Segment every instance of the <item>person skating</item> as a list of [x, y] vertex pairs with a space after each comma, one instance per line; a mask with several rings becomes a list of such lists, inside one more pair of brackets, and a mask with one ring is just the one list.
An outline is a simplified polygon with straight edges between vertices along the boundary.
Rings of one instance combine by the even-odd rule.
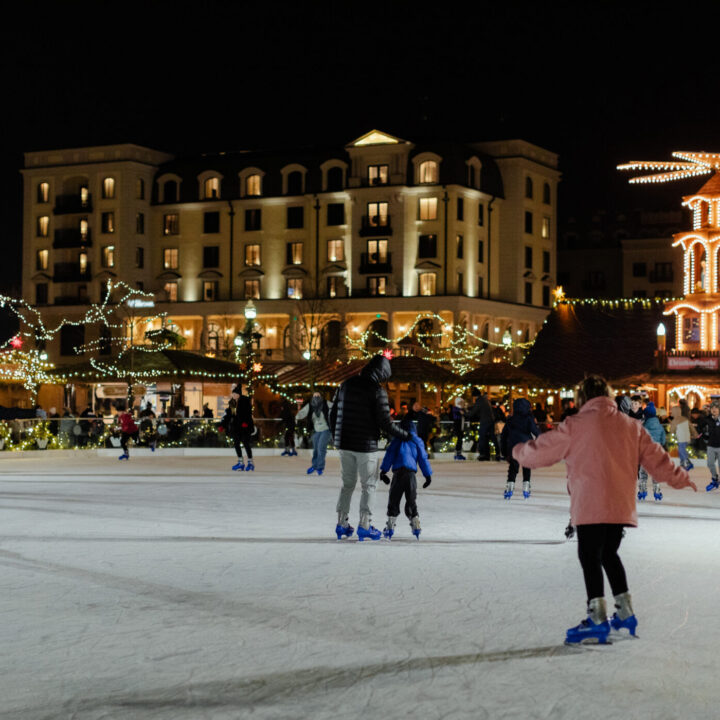
[[[654, 404], [651, 400], [647, 404], [644, 410], [644, 415], [643, 426], [650, 435], [654, 442], [659, 443], [664, 449], [666, 446], [666, 435], [665, 430], [657, 416], [656, 409]], [[638, 500], [644, 500], [647, 496], [647, 482], [648, 474], [644, 467], [640, 466], [639, 470], [638, 489]], [[653, 486], [653, 496], [656, 501], [661, 501], [663, 496], [658, 483], [653, 476], [652, 480]]]
[[[219, 426], [219, 430], [226, 433], [232, 439], [238, 460], [238, 462], [231, 468], [236, 471], [251, 471], [255, 469], [253, 461], [250, 440], [254, 430], [254, 423], [252, 415], [252, 407], [250, 398], [243, 394], [241, 385], [237, 385], [232, 392], [230, 401]], [[244, 463], [242, 449], [244, 445], [248, 461], [246, 466]]]
[[495, 421], [495, 417], [493, 409], [490, 403], [486, 392], [481, 392], [478, 387], [473, 387], [471, 391], [471, 395], [473, 399], [473, 403], [466, 413], [466, 417], [469, 422], [478, 422], [477, 459], [480, 461], [488, 461], [490, 457], [489, 442], [490, 436], [493, 432]]
[[701, 421], [699, 428], [707, 445], [707, 465], [711, 475], [711, 481], [706, 487], [706, 491], [710, 492], [720, 487], [719, 473], [717, 467], [720, 462], [720, 402], [714, 400], [710, 406], [710, 415]]
[[381, 431], [406, 441], [410, 434], [393, 424], [390, 415], [387, 394], [382, 384], [390, 378], [392, 373], [390, 362], [384, 355], [375, 355], [359, 374], [349, 378], [343, 382], [336, 393], [330, 413], [330, 424], [334, 446], [339, 449], [342, 483], [336, 508], [338, 515], [336, 530], [338, 539], [351, 536], [354, 530], [348, 523], [352, 495], [359, 477], [362, 490], [360, 501], [360, 519], [358, 527], [358, 539], [380, 540], [382, 533], [371, 525], [372, 509], [378, 474], [377, 442]]
[[[514, 492], [515, 480], [518, 474], [520, 467], [517, 461], [512, 457], [512, 450], [516, 444], [527, 441], [540, 435], [540, 431], [536, 424], [532, 414], [532, 409], [529, 401], [524, 398], [519, 398], [513, 401], [513, 413], [506, 421], [502, 432], [500, 444], [503, 454], [508, 460], [508, 473], [504, 495], [505, 499], [510, 499]], [[523, 480], [523, 497], [526, 499], [530, 497], [531, 490], [530, 486], [531, 474], [531, 468], [522, 466]]]
[[[637, 527], [636, 487], [637, 467], [642, 464], [659, 482], [666, 482], [676, 488], [689, 487], [697, 491], [684, 468], [675, 466], [666, 451], [652, 439], [642, 426], [618, 410], [606, 381], [598, 376], [588, 376], [577, 386], [576, 395], [579, 412], [559, 425], [556, 430], [513, 448], [513, 457], [523, 466], [532, 468], [547, 467], [565, 459], [570, 499], [571, 524], [577, 529], [579, 558], [583, 571], [587, 595], [588, 618], [566, 632], [566, 643], [573, 644], [589, 641], [606, 643], [611, 627], [616, 630], [625, 628], [635, 635], [637, 625], [624, 568], [618, 553], [624, 526]], [[607, 575], [615, 598], [616, 613], [608, 621], [604, 591], [603, 569]]]
[[281, 455], [286, 456], [296, 456], [297, 452], [295, 446], [295, 436], [296, 420], [295, 409], [288, 399], [284, 399], [282, 405], [280, 417], [283, 423], [284, 435], [284, 449]]
[[117, 459], [122, 460], [129, 460], [129, 452], [128, 443], [130, 438], [135, 436], [138, 432], [138, 428], [134, 421], [133, 417], [130, 411], [126, 410], [119, 414], [119, 420], [121, 432], [121, 446], [124, 453]]
[[[385, 455], [380, 467], [381, 472], [380, 477], [386, 484], [390, 484], [386, 526], [382, 533], [385, 538], [390, 539], [394, 535], [396, 520], [400, 512], [400, 501], [405, 495], [405, 514], [409, 521], [412, 533], [418, 540], [421, 530], [416, 500], [417, 492], [416, 474], [419, 467], [425, 481], [422, 488], [427, 488], [431, 482], [432, 471], [424, 444], [417, 434], [415, 424], [410, 417], [405, 417], [399, 427], [411, 434], [408, 440], [394, 438], [386, 450]], [[392, 468], [393, 472], [392, 483], [386, 473]]]
[[458, 461], [465, 461], [466, 459], [462, 452], [462, 446], [464, 431], [465, 417], [465, 401], [461, 396], [454, 399], [454, 404], [451, 409], [451, 418], [453, 422], [453, 433], [456, 438], [456, 443], [454, 459]]
[[687, 446], [691, 440], [691, 434], [689, 418], [689, 409], [686, 403], [671, 406], [670, 411], [671, 416], [670, 427], [671, 432], [675, 434], [680, 462], [680, 465], [687, 470], [691, 470], [694, 466], [690, 460], [687, 450]]
[[327, 449], [330, 438], [329, 411], [331, 407], [317, 390], [312, 396], [309, 402], [304, 405], [296, 416], [296, 420], [307, 420], [308, 424], [313, 432], [312, 436], [313, 452], [311, 465], [306, 474], [316, 473], [321, 476], [324, 472]]

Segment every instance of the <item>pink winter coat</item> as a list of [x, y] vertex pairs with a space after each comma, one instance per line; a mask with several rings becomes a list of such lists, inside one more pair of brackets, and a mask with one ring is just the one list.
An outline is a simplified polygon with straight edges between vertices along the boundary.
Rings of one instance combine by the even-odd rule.
[[656, 481], [666, 482], [674, 488], [694, 487], [687, 472], [681, 467], [676, 467], [661, 445], [655, 443], [640, 423], [619, 411], [614, 400], [608, 397], [597, 397], [586, 402], [576, 415], [570, 416], [553, 431], [541, 435], [536, 439], [513, 447], [513, 457], [522, 466], [530, 468], [546, 467], [565, 459], [567, 468], [567, 486], [570, 497], [570, 512], [572, 525], [607, 523], [637, 526], [636, 497], [636, 484], [639, 464], [643, 466]]

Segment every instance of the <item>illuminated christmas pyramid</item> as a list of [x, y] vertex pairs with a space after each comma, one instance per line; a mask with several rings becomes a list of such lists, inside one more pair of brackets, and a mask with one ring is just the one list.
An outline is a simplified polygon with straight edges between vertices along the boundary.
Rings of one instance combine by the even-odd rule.
[[676, 350], [681, 351], [717, 351], [720, 347], [718, 314], [720, 310], [720, 276], [718, 268], [718, 254], [720, 250], [720, 154], [712, 153], [676, 152], [672, 155], [684, 162], [654, 162], [634, 161], [617, 167], [622, 170], [661, 171], [656, 174], [631, 178], [630, 183], [664, 182], [707, 174], [713, 175], [697, 193], [683, 198], [683, 205], [689, 207], [693, 214], [693, 230], [675, 234], [673, 244], [683, 249], [684, 298], [667, 302], [665, 309], [665, 315], [676, 314]]

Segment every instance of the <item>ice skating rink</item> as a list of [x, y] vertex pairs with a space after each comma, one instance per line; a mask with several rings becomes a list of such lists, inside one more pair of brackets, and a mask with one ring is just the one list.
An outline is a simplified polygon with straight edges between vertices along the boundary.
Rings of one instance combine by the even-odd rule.
[[[418, 492], [423, 531], [417, 542], [403, 517], [393, 542], [336, 541], [334, 531], [340, 463], [331, 457], [324, 477], [307, 476], [305, 458], [257, 457], [255, 473], [231, 473], [232, 457], [135, 456], [127, 463], [80, 452], [70, 456], [39, 453], [0, 456], [0, 718], [9, 720], [158, 718], [163, 720], [337, 718], [447, 720], [497, 718], [649, 718], [716, 718], [718, 699], [720, 493], [704, 493], [708, 473], [700, 465], [691, 475], [702, 488], [697, 494], [664, 487], [663, 503], [643, 502], [638, 530], [629, 530], [622, 549], [639, 622], [639, 640], [620, 639], [611, 646], [577, 649], [563, 647], [565, 629], [584, 618], [585, 596], [575, 545], [562, 535], [568, 518], [563, 466], [533, 473], [533, 497], [502, 500], [506, 464], [436, 462], [432, 487]], [[384, 525], [387, 488], [380, 482], [375, 504], [375, 524]], [[350, 522], [356, 525], [358, 500], [356, 493]]]

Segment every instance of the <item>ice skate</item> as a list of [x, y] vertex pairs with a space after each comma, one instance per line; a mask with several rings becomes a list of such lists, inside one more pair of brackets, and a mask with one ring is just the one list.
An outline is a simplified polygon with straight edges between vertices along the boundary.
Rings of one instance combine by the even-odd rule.
[[297, 456], [298, 453], [297, 452], [295, 448], [293, 448], [288, 452], [289, 456]]
[[653, 482], [653, 496], [655, 501], [661, 501], [663, 498], [663, 494], [661, 491], [658, 483]]
[[315, 469], [312, 465], [311, 467], [307, 469], [306, 473], [307, 475], [311, 475], [315, 470]]
[[253, 462], [252, 459], [249, 459], [246, 466], [245, 467], [245, 471], [254, 471], [255, 467]]
[[318, 476], [322, 476], [324, 472], [324, 469], [317, 469], [316, 471]]
[[688, 460], [684, 467], [685, 467], [685, 469], [689, 471], [690, 470], [694, 468], [694, 466], [690, 460]]
[[619, 631], [623, 628], [627, 629], [632, 636], [637, 637], [636, 632], [638, 622], [634, 614], [631, 602], [631, 595], [627, 592], [614, 597], [616, 611], [613, 615], [610, 621], [611, 625], [614, 630]]
[[646, 480], [642, 480], [638, 482], [638, 491], [637, 496], [639, 501], [644, 501], [647, 496], [647, 484]]
[[128, 453], [124, 453], [118, 457], [118, 460], [129, 460], [129, 455]]
[[338, 516], [338, 522], [335, 530], [338, 540], [340, 540], [344, 537], [351, 537], [355, 529], [350, 525], [346, 516], [344, 518], [341, 513]]
[[465, 461], [466, 459], [466, 457], [460, 453], [456, 453], [454, 456], [454, 460], [457, 461]]
[[530, 485], [530, 481], [523, 481], [523, 496], [526, 500], [530, 497], [531, 493]]
[[239, 459], [239, 460], [232, 468], [233, 471], [243, 471], [245, 467], [242, 459]]
[[717, 476], [713, 476], [710, 483], [706, 486], [706, 491], [709, 492], [716, 489], [720, 486], [720, 481]]
[[421, 532], [420, 521], [419, 516], [415, 516], [410, 519], [411, 532], [418, 540]]
[[286, 447], [283, 452], [282, 451], [281, 456], [290, 456], [291, 454], [290, 452]]
[[357, 531], [358, 540], [362, 542], [366, 539], [379, 540], [382, 536], [382, 532], [370, 524], [369, 514], [361, 514], [360, 520]]
[[605, 644], [609, 643], [608, 637], [610, 630], [610, 624], [607, 618], [605, 598], [592, 598], [588, 605], [588, 617], [578, 625], [567, 630], [565, 644], [572, 645], [590, 643]]
[[506, 487], [504, 493], [504, 498], [509, 500], [512, 496], [514, 491], [514, 483], [513, 481], [509, 481], [506, 483]]
[[383, 537], [389, 540], [393, 537], [395, 529], [396, 519], [395, 517], [388, 517], [386, 526], [383, 531]]

